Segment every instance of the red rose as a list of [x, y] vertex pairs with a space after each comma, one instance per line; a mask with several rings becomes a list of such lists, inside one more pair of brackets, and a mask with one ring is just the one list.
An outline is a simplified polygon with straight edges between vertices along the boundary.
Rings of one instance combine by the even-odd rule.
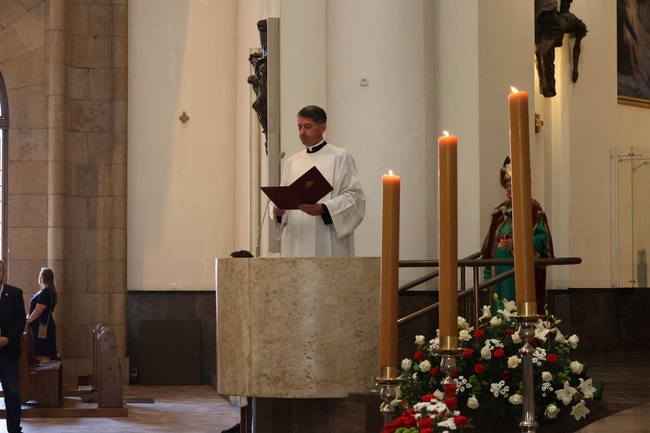
[[445, 386], [444, 385], [443, 390], [446, 396], [455, 396], [456, 394], [457, 389], [457, 385], [453, 384]]
[[474, 366], [474, 370], [477, 374], [481, 374], [483, 373], [485, 368], [484, 365], [479, 363]]
[[501, 358], [503, 357], [505, 353], [503, 348], [498, 348], [493, 352], [493, 356], [496, 358]]
[[433, 368], [429, 370], [429, 373], [433, 376], [437, 376], [438, 372], [438, 367], [433, 367]]
[[481, 329], [479, 329], [474, 331], [474, 338], [479, 339], [477, 338], [482, 338], [484, 335], [484, 331]]
[[457, 427], [461, 428], [465, 426], [468, 422], [470, 420], [466, 417], [462, 415], [457, 415], [459, 416], [454, 417], [454, 423]]
[[510, 379], [511, 375], [510, 371], [509, 370], [505, 370], [501, 372], [501, 377], [504, 381], [508, 381]]
[[419, 431], [422, 433], [433, 433], [433, 430], [431, 428], [427, 427], [428, 428], [424, 428]]
[[556, 355], [552, 353], [548, 354], [546, 358], [547, 362], [551, 364], [555, 364], [557, 361], [557, 355]]
[[515, 331], [511, 329], [507, 329], [506, 332], [506, 336], [511, 337], [514, 333]]
[[444, 404], [451, 410], [455, 410], [457, 407], [457, 401], [456, 397], [449, 397], [444, 400]]
[[469, 359], [473, 356], [474, 350], [475, 349], [465, 349], [463, 352], [462, 356], [467, 359]]
[[423, 357], [423, 352], [421, 350], [417, 350], [414, 355], [414, 359], [417, 361], [420, 361]]
[[432, 394], [426, 394], [421, 397], [421, 401], [424, 402], [430, 402], [436, 399], [436, 397]]
[[410, 413], [405, 412], [405, 414], [404, 414], [396, 419], [395, 419], [393, 423], [388, 425], [388, 426], [396, 428], [403, 427], [414, 427], [416, 424], [415, 416]]
[[429, 417], [422, 417], [419, 422], [419, 426], [421, 429], [431, 427], [433, 424], [433, 422], [431, 418]]
[[451, 372], [451, 377], [453, 378], [457, 378], [458, 376], [458, 370], [455, 370]]

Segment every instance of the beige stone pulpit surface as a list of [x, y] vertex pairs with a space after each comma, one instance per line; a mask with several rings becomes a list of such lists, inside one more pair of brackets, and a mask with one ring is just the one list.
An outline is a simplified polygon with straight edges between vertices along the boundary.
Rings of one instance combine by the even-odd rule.
[[240, 258], [216, 259], [217, 285], [217, 389], [220, 394], [275, 398], [340, 398], [356, 392], [366, 392], [373, 387], [373, 377], [378, 376], [380, 303], [379, 279], [380, 258], [347, 258]]

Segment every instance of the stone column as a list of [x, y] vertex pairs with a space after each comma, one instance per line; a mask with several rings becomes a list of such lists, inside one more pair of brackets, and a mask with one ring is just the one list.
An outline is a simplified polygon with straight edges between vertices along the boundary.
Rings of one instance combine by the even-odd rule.
[[66, 86], [65, 65], [65, 0], [51, 0], [48, 5], [45, 20], [46, 50], [45, 58], [46, 82], [46, 95], [48, 110], [47, 143], [47, 251], [47, 264], [55, 273], [55, 281], [59, 289], [59, 300], [55, 319], [58, 323], [57, 331], [59, 340], [65, 332], [65, 320], [58, 319], [66, 316], [65, 301], [65, 274], [63, 270], [63, 264], [65, 247], [64, 232], [65, 202], [64, 191], [65, 123], [65, 90]]

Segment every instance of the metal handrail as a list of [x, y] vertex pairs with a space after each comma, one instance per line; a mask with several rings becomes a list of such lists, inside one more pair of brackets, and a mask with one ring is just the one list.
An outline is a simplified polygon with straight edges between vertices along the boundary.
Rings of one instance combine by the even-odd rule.
[[[469, 267], [473, 268], [473, 285], [472, 289], [460, 289], [458, 296], [460, 300], [474, 295], [474, 325], [478, 324], [479, 312], [479, 306], [480, 292], [485, 289], [514, 275], [514, 268], [504, 272], [480, 284], [479, 267], [502, 265], [503, 266], [514, 265], [514, 259], [470, 259], [469, 257], [478, 257], [481, 253], [475, 253], [467, 258], [458, 260], [458, 266], [461, 267], [461, 274], [464, 278], [463, 267]], [[582, 263], [582, 259], [577, 257], [566, 257], [562, 258], [538, 258], [534, 259], [534, 266], [573, 265]], [[439, 307], [439, 303], [433, 304], [399, 319], [398, 320], [398, 326], [405, 324], [424, 316], [431, 311], [435, 311]], [[399, 261], [399, 266], [412, 268], [417, 267], [439, 267], [439, 260], [423, 260], [417, 261], [411, 260]], [[435, 271], [404, 285], [399, 288], [399, 291], [405, 291], [433, 278], [439, 276], [439, 271]]]
[[[398, 288], [399, 292], [408, 290], [418, 285], [438, 277], [439, 275], [439, 271], [435, 271], [428, 274], [402, 286]], [[399, 267], [438, 267], [438, 261], [405, 261], [399, 261]], [[480, 257], [480, 252], [477, 252], [463, 259], [459, 260], [459, 266], [460, 268], [460, 263]], [[436, 263], [433, 265], [427, 265], [415, 266], [416, 263], [422, 263], [420, 262], [432, 263]], [[461, 273], [464, 274], [464, 270], [465, 266], [461, 267]], [[465, 281], [463, 277], [461, 281]]]

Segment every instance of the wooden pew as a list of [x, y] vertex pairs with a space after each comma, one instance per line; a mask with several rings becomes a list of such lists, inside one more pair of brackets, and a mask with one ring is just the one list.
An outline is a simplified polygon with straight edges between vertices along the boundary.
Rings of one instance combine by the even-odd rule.
[[93, 328], [92, 336], [93, 342], [93, 364], [92, 387], [86, 386], [80, 386], [79, 391], [83, 399], [85, 394], [92, 393], [92, 399], [97, 398], [98, 408], [120, 408], [124, 406], [121, 368], [118, 358], [114, 335], [111, 328], [100, 323]]
[[34, 352], [31, 332], [27, 329], [23, 334], [21, 344], [21, 357], [19, 361], [19, 373], [18, 388], [22, 403], [32, 400], [36, 401], [44, 407], [48, 407], [52, 408], [61, 407], [63, 402], [62, 389], [62, 373], [60, 361], [53, 361], [45, 363], [38, 363]]

